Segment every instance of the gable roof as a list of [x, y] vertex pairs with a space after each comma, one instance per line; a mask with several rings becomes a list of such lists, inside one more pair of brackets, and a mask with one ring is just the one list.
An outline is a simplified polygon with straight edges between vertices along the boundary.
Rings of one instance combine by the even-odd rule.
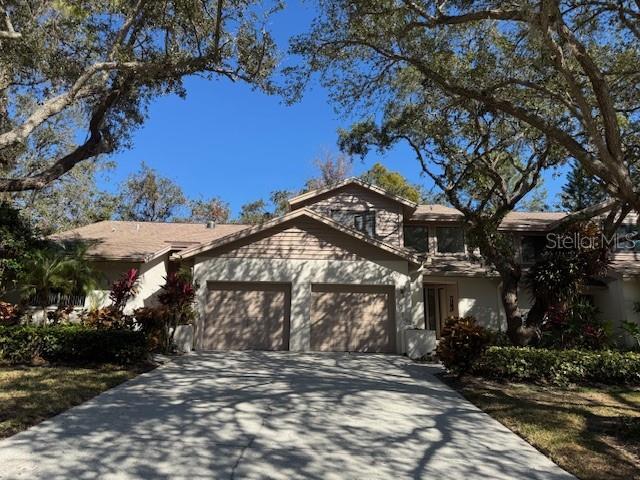
[[351, 177], [331, 186], [306, 192], [291, 198], [287, 201], [292, 209], [297, 205], [303, 203], [314, 198], [344, 187], [350, 185], [356, 185], [376, 193], [402, 205], [413, 212], [418, 206], [418, 204], [400, 196], [393, 194], [382, 188], [376, 185], [370, 184], [356, 177]]
[[54, 240], [64, 242], [81, 242], [87, 244], [87, 257], [93, 260], [115, 260], [139, 262], [148, 262], [167, 252], [197, 245], [246, 229], [248, 225], [234, 224], [218, 224], [213, 228], [209, 228], [203, 223], [174, 223], [119, 221], [102, 221], [96, 223], [59, 233], [48, 237]]
[[365, 243], [417, 265], [421, 264], [421, 259], [406, 249], [392, 245], [370, 237], [354, 229], [337, 222], [332, 219], [306, 208], [302, 208], [259, 225], [242, 230], [225, 236], [204, 244], [185, 249], [175, 253], [172, 257], [179, 259], [184, 259], [258, 234], [286, 223], [298, 218], [308, 218], [319, 222], [327, 226], [332, 229], [339, 231], [357, 239]]

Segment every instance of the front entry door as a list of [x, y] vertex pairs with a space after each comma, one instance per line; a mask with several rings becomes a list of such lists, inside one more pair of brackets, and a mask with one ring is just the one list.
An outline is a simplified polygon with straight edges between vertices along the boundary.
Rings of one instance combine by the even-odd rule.
[[424, 285], [424, 305], [425, 329], [430, 330], [435, 330], [436, 334], [436, 338], [440, 338], [441, 330], [445, 322], [448, 317], [457, 315], [457, 289], [455, 285]]

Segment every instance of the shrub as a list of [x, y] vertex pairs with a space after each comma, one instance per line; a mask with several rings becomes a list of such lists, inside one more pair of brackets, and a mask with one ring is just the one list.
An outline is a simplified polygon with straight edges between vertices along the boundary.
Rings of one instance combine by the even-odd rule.
[[167, 326], [169, 314], [165, 307], [142, 307], [135, 310], [133, 313], [135, 320], [141, 331], [145, 333], [150, 351], [164, 351], [168, 341], [168, 331]]
[[547, 313], [547, 317], [542, 326], [542, 340], [541, 344], [543, 347], [569, 349], [591, 349], [596, 350], [605, 348], [609, 342], [608, 325], [599, 319], [600, 310], [585, 299], [578, 298], [574, 303], [567, 307], [557, 304], [550, 307]]
[[539, 348], [515, 347], [494, 347], [485, 350], [473, 366], [473, 373], [487, 378], [510, 381], [551, 383], [560, 385], [572, 383], [640, 384], [640, 354], [632, 352], [623, 352], [612, 350], [593, 351], [587, 350], [554, 350]]
[[125, 314], [111, 306], [108, 306], [86, 312], [82, 317], [82, 324], [90, 328], [100, 330], [134, 330], [134, 321], [132, 316]]
[[24, 363], [29, 363], [36, 359], [41, 359], [51, 362], [76, 363], [107, 363], [128, 364], [144, 361], [147, 355], [146, 340], [144, 333], [125, 330], [101, 330], [89, 329], [80, 325], [40, 326], [24, 325], [18, 326], [0, 327], [0, 360], [11, 364]]
[[0, 324], [5, 326], [14, 325], [18, 324], [20, 319], [20, 312], [18, 306], [10, 303], [0, 301]]
[[451, 317], [447, 321], [441, 333], [441, 337], [436, 350], [436, 354], [446, 368], [453, 373], [460, 374], [466, 373], [490, 342], [491, 336], [487, 330], [481, 326], [477, 325], [476, 320], [472, 317]]

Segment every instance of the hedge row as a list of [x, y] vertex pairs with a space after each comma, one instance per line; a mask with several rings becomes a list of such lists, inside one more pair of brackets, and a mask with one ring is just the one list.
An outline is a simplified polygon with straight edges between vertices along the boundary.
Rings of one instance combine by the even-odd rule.
[[146, 340], [143, 333], [125, 330], [97, 330], [75, 325], [53, 326], [0, 326], [0, 361], [12, 364], [29, 363], [38, 358], [51, 362], [76, 363], [105, 363], [128, 364], [139, 362], [145, 360], [147, 355]]
[[538, 348], [506, 347], [493, 346], [488, 348], [473, 365], [472, 370], [474, 374], [493, 379], [526, 382], [545, 382], [557, 384], [577, 383], [640, 384], [640, 353], [609, 350], [598, 351], [580, 350], [553, 350]]

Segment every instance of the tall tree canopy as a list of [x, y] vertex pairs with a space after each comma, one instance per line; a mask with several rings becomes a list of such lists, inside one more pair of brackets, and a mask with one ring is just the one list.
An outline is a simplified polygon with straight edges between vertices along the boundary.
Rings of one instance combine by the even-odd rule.
[[360, 177], [365, 181], [378, 186], [393, 194], [407, 199], [416, 203], [420, 203], [423, 198], [420, 186], [411, 184], [403, 175], [398, 172], [388, 170], [385, 166], [380, 163], [376, 163]]
[[186, 221], [200, 223], [211, 221], [218, 223], [225, 223], [229, 221], [230, 213], [230, 207], [228, 203], [217, 197], [213, 197], [209, 199], [196, 199], [188, 201], [188, 206], [190, 210], [190, 215], [183, 220]]
[[424, 98], [433, 97], [432, 111], [444, 120], [450, 116], [452, 106], [463, 106], [473, 111], [504, 117], [519, 124], [518, 130], [578, 161], [587, 172], [599, 178], [611, 196], [640, 212], [640, 183], [637, 179], [640, 146], [639, 125], [640, 6], [634, 1], [565, 1], [527, 0], [507, 2], [495, 0], [462, 1], [412, 0], [317, 0], [321, 10], [311, 32], [293, 40], [293, 51], [308, 58], [307, 67], [298, 72], [304, 81], [312, 71], [321, 71], [323, 80], [340, 106], [352, 111], [355, 107], [368, 107], [393, 95], [399, 79], [403, 79]]
[[50, 234], [82, 226], [99, 221], [110, 219], [115, 212], [117, 197], [99, 187], [97, 180], [109, 171], [113, 163], [100, 159], [92, 161], [80, 163], [64, 176], [40, 190], [25, 191], [8, 194], [13, 200], [13, 204], [20, 209], [22, 215], [29, 220], [31, 224], [44, 234]]
[[565, 211], [574, 212], [590, 207], [606, 200], [607, 198], [606, 192], [598, 181], [587, 173], [580, 164], [574, 164], [567, 177], [566, 184], [563, 186], [561, 196], [561, 206]]
[[[41, 189], [84, 160], [129, 146], [133, 129], [144, 122], [148, 103], [159, 95], [173, 93], [184, 96], [183, 77], [196, 74], [208, 78], [225, 78], [244, 81], [267, 92], [274, 90], [269, 78], [276, 65], [275, 45], [266, 28], [269, 15], [280, 6], [278, 1], [241, 0], [221, 1], [213, 0], [123, 1], [101, 0], [71, 1], [70, 0], [0, 1], [0, 15], [3, 21], [0, 27], [0, 192]], [[70, 112], [77, 114], [80, 131], [86, 132], [79, 145], [53, 144], [42, 150], [36, 138]], [[27, 151], [37, 151], [40, 163], [39, 169], [26, 173], [13, 170], [18, 158]]]
[[139, 171], [129, 176], [121, 187], [118, 197], [116, 210], [119, 220], [138, 221], [153, 221], [164, 222], [175, 219], [179, 212], [187, 203], [186, 199], [180, 186], [167, 177], [163, 177], [150, 167], [143, 163]]

